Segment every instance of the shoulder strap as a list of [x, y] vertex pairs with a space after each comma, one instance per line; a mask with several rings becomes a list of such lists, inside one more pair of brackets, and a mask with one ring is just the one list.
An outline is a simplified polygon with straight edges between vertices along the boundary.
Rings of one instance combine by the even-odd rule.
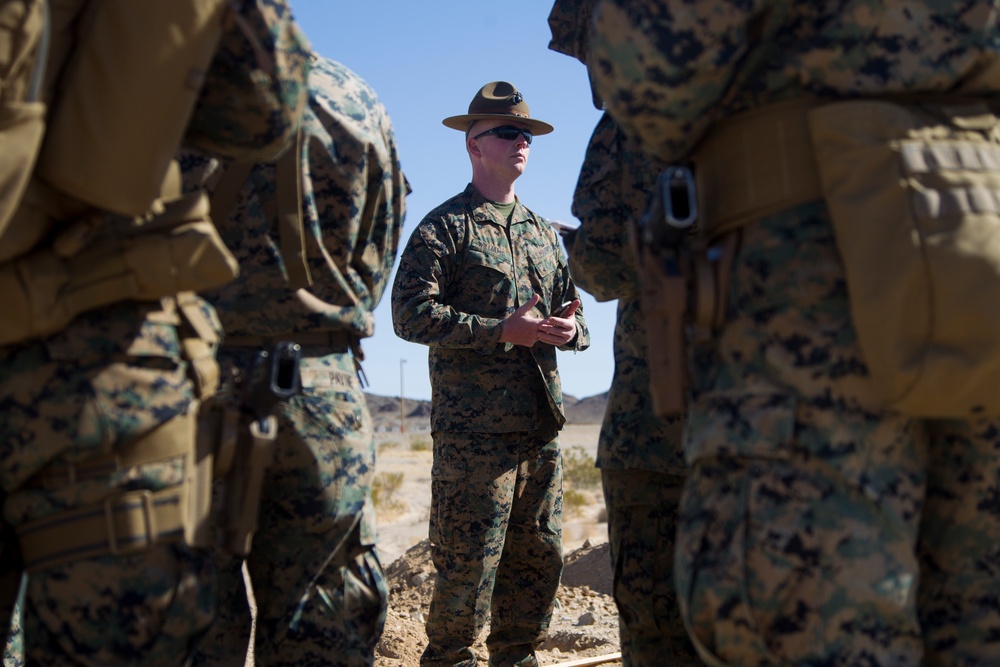
[[[279, 248], [287, 274], [290, 289], [295, 290], [313, 285], [306, 258], [305, 238], [301, 208], [301, 180], [300, 175], [301, 135], [297, 135], [294, 145], [275, 163]], [[229, 164], [215, 188], [211, 200], [211, 212], [226, 216], [235, 206], [244, 185], [254, 165], [250, 162], [238, 161]]]
[[276, 162], [276, 189], [280, 250], [287, 274], [290, 288], [294, 290], [311, 286], [312, 281], [306, 257], [305, 236], [301, 206], [302, 189], [301, 183], [302, 134], [301, 129], [296, 136], [295, 144]]

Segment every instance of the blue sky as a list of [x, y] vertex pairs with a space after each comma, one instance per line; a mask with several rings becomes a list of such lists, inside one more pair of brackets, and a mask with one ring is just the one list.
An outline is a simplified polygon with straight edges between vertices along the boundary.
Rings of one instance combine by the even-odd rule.
[[[426, 212], [463, 189], [471, 178], [471, 168], [463, 146], [463, 135], [442, 125], [443, 117], [464, 113], [479, 87], [493, 80], [508, 80], [522, 92], [533, 116], [552, 124], [556, 131], [534, 140], [526, 172], [516, 183], [517, 195], [540, 216], [577, 223], [571, 212], [572, 198], [586, 146], [600, 115], [592, 103], [585, 68], [577, 60], [548, 49], [550, 0], [510, 0], [500, 3], [475, 0], [372, 0], [349, 2], [338, 0], [290, 0], [295, 16], [316, 51], [353, 69], [375, 89], [393, 120], [403, 169], [414, 191], [408, 198], [401, 248]], [[406, 398], [430, 399], [426, 347], [399, 340], [393, 333], [388, 290], [375, 312], [376, 335], [364, 343], [366, 358], [363, 364], [371, 393], [398, 397], [401, 384]], [[592, 348], [580, 353], [562, 352], [557, 356], [565, 393], [582, 398], [606, 392], [613, 372], [612, 341], [616, 302], [599, 303], [584, 293], [583, 307], [592, 335]]]

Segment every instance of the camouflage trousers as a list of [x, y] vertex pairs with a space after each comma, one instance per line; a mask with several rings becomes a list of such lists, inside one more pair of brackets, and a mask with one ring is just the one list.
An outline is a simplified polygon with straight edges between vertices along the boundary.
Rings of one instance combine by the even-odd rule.
[[420, 660], [423, 667], [475, 667], [477, 660], [472, 648], [489, 619], [490, 631], [486, 641], [490, 667], [536, 667], [535, 648], [544, 639], [550, 620], [563, 565], [561, 541], [562, 492], [562, 463], [556, 433], [438, 433], [433, 433], [432, 498], [429, 531], [436, 574], [435, 586], [426, 626], [429, 642]]
[[850, 319], [844, 275], [824, 205], [802, 206], [744, 227], [730, 287], [728, 321], [712, 340], [693, 346], [693, 389], [684, 442], [690, 469], [682, 500], [676, 559], [676, 579], [682, 614], [705, 662], [714, 666], [1000, 665], [1000, 659], [1000, 473], [1000, 419], [918, 420], [883, 411], [872, 398], [866, 370]]
[[623, 667], [698, 666], [702, 664], [687, 635], [678, 608], [673, 573], [675, 538], [679, 505], [684, 479], [682, 475], [640, 470], [601, 470], [607, 515], [615, 601], [618, 608]]
[[[128, 467], [94, 477], [62, 475], [62, 483], [42, 483], [37, 473], [49, 472], [51, 463], [68, 472], [72, 463], [111, 453], [172, 419], [188, 413], [195, 395], [180, 353], [176, 315], [164, 305], [122, 304], [80, 317], [60, 333], [43, 340], [0, 350], [0, 449], [0, 479], [7, 494], [4, 513], [12, 526], [81, 506], [103, 507], [104, 502], [125, 491], [156, 491], [179, 484], [185, 473], [183, 460], [173, 459]], [[209, 555], [178, 540], [159, 543], [129, 555], [103, 555], [39, 567], [26, 578], [22, 608], [23, 648], [28, 664], [48, 664], [174, 666], [186, 664], [195, 644], [209, 626], [214, 612], [215, 574]], [[19, 549], [16, 541], [8, 538], [0, 547], [6, 552]], [[17, 652], [16, 640], [8, 649]]]
[[[388, 604], [388, 590], [375, 547], [375, 525], [371, 495], [375, 458], [373, 426], [352, 358], [348, 353], [319, 356], [323, 351], [306, 347], [300, 364], [302, 392], [278, 406], [278, 438], [273, 462], [266, 472], [257, 529], [246, 563], [256, 607], [254, 660], [257, 667], [322, 665], [336, 667], [363, 667], [373, 664], [375, 646], [381, 635]], [[220, 611], [215, 624], [196, 656], [195, 665], [242, 665], [249, 647], [251, 615], [244, 583], [241, 560], [220, 551]], [[231, 363], [247, 369], [254, 350], [225, 348], [218, 355], [224, 370]]]

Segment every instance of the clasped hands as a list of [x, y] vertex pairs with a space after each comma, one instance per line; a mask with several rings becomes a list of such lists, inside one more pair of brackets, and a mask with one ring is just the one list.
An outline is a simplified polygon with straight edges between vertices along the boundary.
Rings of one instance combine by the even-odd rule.
[[573, 301], [563, 317], [551, 316], [541, 319], [530, 314], [540, 298], [536, 293], [529, 301], [520, 307], [503, 322], [500, 342], [530, 347], [536, 343], [540, 342], [558, 347], [566, 344], [572, 340], [577, 332], [574, 314], [580, 305], [579, 299]]

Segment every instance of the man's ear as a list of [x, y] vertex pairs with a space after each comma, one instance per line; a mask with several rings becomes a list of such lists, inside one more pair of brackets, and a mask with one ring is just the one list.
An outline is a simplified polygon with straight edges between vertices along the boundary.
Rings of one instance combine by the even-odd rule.
[[481, 152], [478, 146], [478, 142], [470, 136], [467, 139], [467, 149], [470, 154], [477, 157], [481, 157]]

